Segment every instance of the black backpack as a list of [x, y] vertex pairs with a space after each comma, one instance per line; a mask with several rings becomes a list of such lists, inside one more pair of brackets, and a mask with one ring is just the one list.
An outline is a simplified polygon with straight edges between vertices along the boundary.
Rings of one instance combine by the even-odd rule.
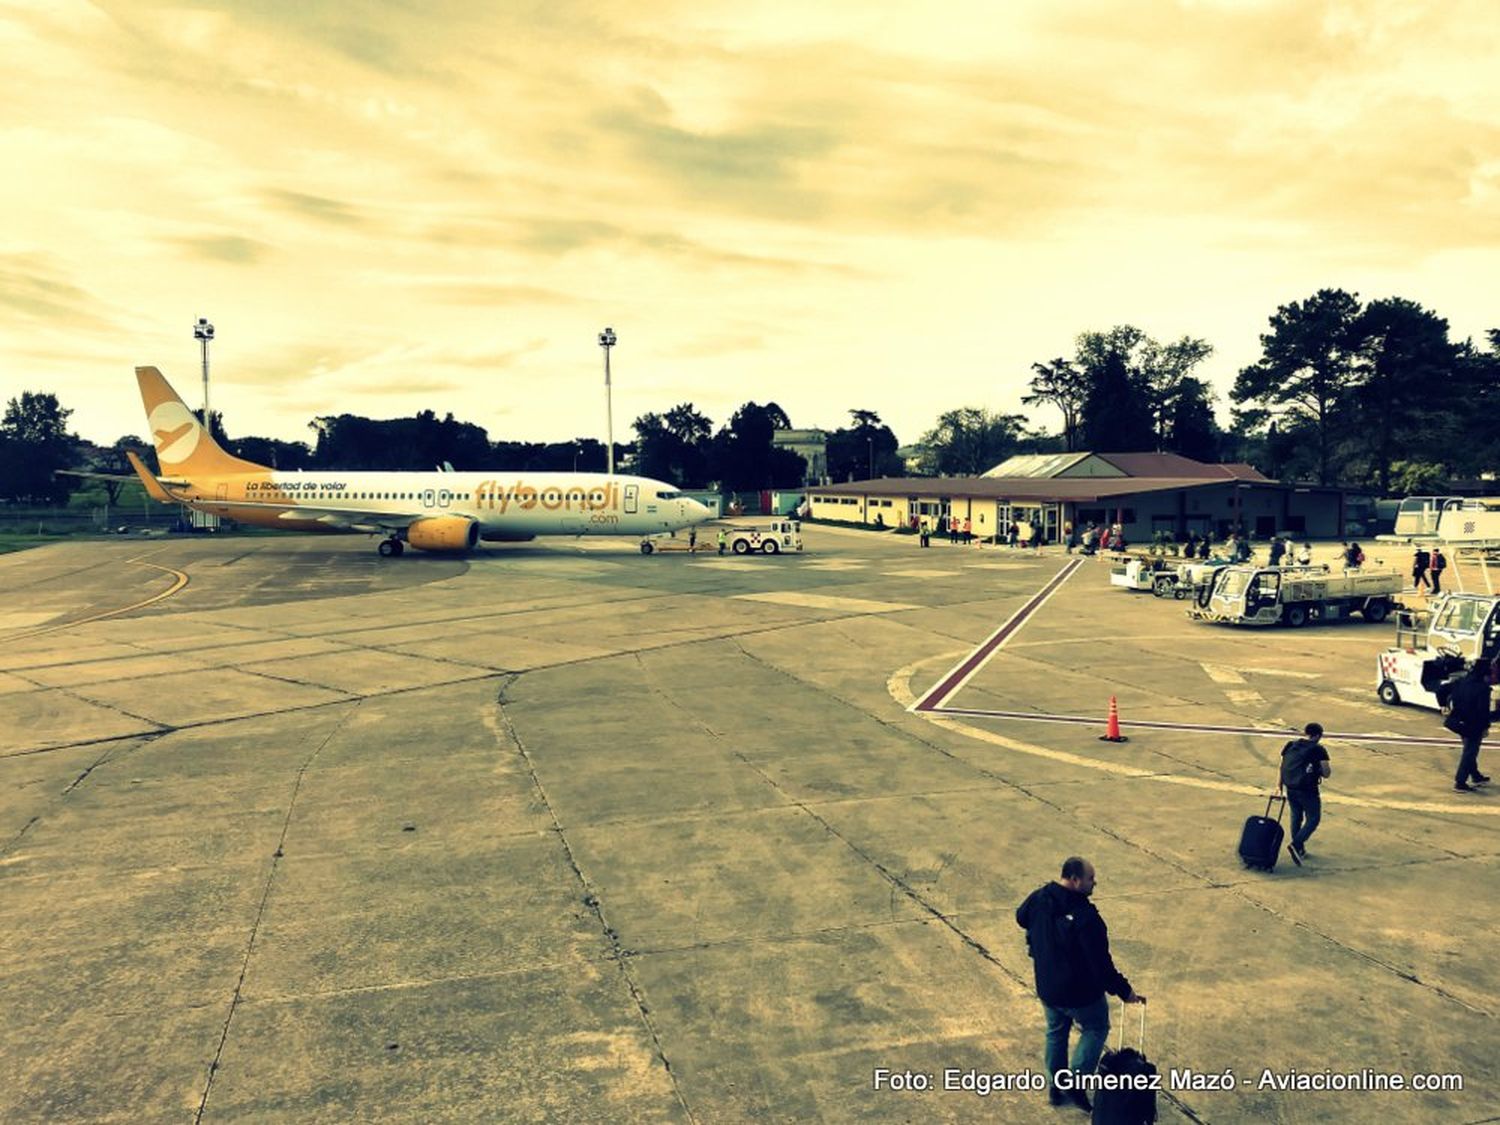
[[1322, 758], [1314, 758], [1313, 752], [1318, 748], [1318, 744], [1304, 739], [1298, 739], [1287, 743], [1283, 750], [1280, 775], [1282, 786], [1287, 789], [1305, 789], [1317, 786], [1320, 775], [1315, 763]]

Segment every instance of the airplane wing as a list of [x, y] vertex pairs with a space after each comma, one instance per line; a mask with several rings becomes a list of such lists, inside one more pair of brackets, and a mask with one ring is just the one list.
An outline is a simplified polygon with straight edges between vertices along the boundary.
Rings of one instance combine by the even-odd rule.
[[63, 475], [87, 479], [106, 480], [127, 483], [136, 481], [137, 477], [134, 473], [126, 474], [96, 472], [91, 471], [58, 469], [54, 471], [54, 476]]
[[333, 527], [372, 532], [406, 528], [418, 521], [434, 514], [426, 512], [397, 512], [347, 508], [333, 509], [302, 505], [293, 506], [280, 503], [233, 500], [225, 502], [236, 507], [253, 507], [271, 510], [281, 509], [278, 518], [290, 521], [314, 521]]

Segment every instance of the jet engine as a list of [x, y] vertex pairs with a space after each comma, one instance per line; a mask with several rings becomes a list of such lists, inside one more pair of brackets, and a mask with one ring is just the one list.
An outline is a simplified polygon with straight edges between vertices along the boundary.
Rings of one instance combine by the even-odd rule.
[[451, 515], [425, 518], [413, 522], [407, 529], [406, 540], [412, 547], [427, 551], [461, 551], [473, 548], [477, 543], [479, 536], [479, 526], [476, 520], [465, 516]]

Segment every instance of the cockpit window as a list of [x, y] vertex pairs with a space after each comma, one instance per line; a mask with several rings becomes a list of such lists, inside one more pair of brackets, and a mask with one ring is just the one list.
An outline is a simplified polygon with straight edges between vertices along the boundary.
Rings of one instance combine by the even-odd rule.
[[664, 501], [669, 500], [681, 499], [682, 493], [674, 491], [658, 491], [657, 498]]

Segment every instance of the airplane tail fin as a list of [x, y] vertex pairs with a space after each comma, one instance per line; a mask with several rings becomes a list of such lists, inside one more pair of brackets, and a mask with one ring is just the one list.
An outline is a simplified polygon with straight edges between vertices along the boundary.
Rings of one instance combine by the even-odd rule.
[[156, 367], [142, 366], [135, 369], [161, 473], [172, 476], [229, 475], [270, 471], [268, 467], [234, 457], [223, 450], [184, 403]]

